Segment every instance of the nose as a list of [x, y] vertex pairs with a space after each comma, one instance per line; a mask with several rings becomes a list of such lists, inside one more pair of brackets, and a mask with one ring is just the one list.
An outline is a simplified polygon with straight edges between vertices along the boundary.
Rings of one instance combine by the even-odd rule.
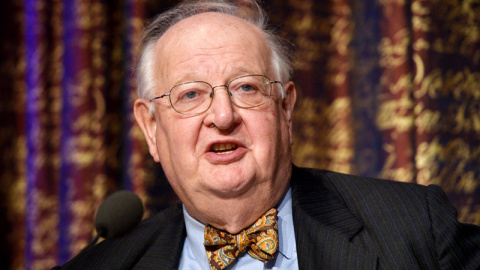
[[230, 129], [236, 125], [239, 121], [240, 117], [236, 111], [230, 97], [230, 94], [225, 85], [214, 86], [214, 94], [213, 98], [212, 103], [208, 111], [208, 115], [206, 116], [204, 121], [206, 126], [212, 126], [212, 124], [216, 127], [221, 130], [226, 130]]

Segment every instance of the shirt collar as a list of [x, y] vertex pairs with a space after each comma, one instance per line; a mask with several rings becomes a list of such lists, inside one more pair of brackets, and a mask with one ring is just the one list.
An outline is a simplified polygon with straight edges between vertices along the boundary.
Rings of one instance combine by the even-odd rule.
[[[295, 241], [292, 211], [292, 202], [291, 189], [290, 187], [277, 208], [279, 240], [279, 253], [283, 255], [286, 259], [290, 259], [295, 249]], [[204, 231], [205, 225], [190, 216], [184, 205], [183, 210], [187, 234], [187, 239], [194, 255], [199, 261], [208, 261], [203, 243], [204, 243]]]
[[288, 259], [291, 258], [296, 246], [295, 242], [294, 229], [292, 210], [292, 201], [291, 188], [289, 188], [277, 209], [278, 211], [278, 218], [279, 240], [279, 252]]

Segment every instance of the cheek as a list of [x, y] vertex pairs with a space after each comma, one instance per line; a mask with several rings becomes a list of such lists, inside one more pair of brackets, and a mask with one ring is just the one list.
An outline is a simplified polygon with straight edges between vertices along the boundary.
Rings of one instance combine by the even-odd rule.
[[265, 129], [265, 135], [268, 138], [264, 138], [264, 142], [268, 142], [266, 146], [268, 145], [269, 149], [265, 149], [268, 153], [269, 156], [273, 156], [275, 160], [279, 159], [283, 156], [283, 152], [290, 147], [289, 132], [288, 126], [285, 118], [283, 113], [279, 107], [276, 107], [276, 109], [269, 112], [263, 124], [263, 128]]
[[198, 162], [195, 157], [195, 148], [198, 135], [198, 125], [185, 120], [192, 120], [190, 119], [169, 119], [164, 117], [163, 124], [158, 127], [161, 129], [157, 131], [157, 140], [161, 140], [161, 142], [157, 142], [160, 162], [164, 172], [173, 188], [177, 194], [184, 194], [187, 187], [183, 184], [189, 179], [193, 179], [198, 168]]
[[162, 153], [161, 162], [171, 163], [175, 166], [183, 166], [183, 163], [191, 163], [194, 157], [199, 133], [198, 131], [200, 127], [198, 121], [193, 121], [194, 119], [178, 119], [173, 117], [162, 119], [163, 124], [160, 129], [158, 139], [162, 138], [164, 140], [160, 143], [156, 143], [162, 148], [158, 150]]
[[157, 151], [159, 154], [159, 160], [163, 167], [164, 166], [169, 165], [170, 157], [170, 150], [171, 146], [174, 142], [173, 143], [170, 139], [170, 135], [168, 132], [168, 127], [167, 127], [159, 121], [157, 124], [156, 137], [156, 141]]
[[261, 152], [260, 154], [265, 158], [271, 159], [271, 157], [276, 155], [277, 151], [276, 151], [281, 144], [281, 124], [278, 118], [278, 112], [275, 110], [263, 112], [263, 116], [257, 119], [262, 119], [256, 121], [255, 126], [252, 130], [250, 134], [255, 137], [255, 143], [258, 147]]

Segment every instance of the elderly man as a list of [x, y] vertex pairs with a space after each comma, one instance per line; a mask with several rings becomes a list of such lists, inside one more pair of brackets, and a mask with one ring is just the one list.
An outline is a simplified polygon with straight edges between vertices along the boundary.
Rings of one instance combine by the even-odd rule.
[[143, 52], [139, 65], [139, 97], [134, 108], [136, 119], [146, 138], [150, 153], [156, 162], [160, 162], [171, 185], [181, 200], [179, 204], [146, 220], [132, 232], [122, 237], [105, 241], [83, 253], [65, 265], [66, 269], [362, 269], [478, 269], [480, 265], [480, 229], [476, 226], [457, 223], [454, 210], [439, 187], [428, 187], [343, 175], [326, 171], [297, 168], [291, 164], [292, 112], [296, 98], [295, 86], [289, 79], [291, 62], [284, 45], [266, 27], [262, 9], [253, 1], [248, 9], [219, 1], [203, 1], [198, 3], [182, 4], [156, 18], [147, 28], [143, 43]]

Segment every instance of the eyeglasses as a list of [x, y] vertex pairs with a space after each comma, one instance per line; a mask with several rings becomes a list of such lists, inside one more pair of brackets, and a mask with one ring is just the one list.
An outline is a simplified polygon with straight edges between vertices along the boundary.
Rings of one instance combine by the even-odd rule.
[[149, 100], [152, 101], [168, 96], [173, 109], [179, 113], [185, 115], [191, 115], [200, 114], [208, 110], [213, 100], [215, 92], [215, 88], [220, 87], [226, 87], [227, 92], [233, 104], [241, 108], [251, 108], [263, 105], [269, 100], [272, 94], [272, 85], [276, 83], [283, 84], [278, 81], [272, 81], [267, 77], [263, 75], [246, 75], [232, 79], [227, 85], [221, 85], [213, 86], [206, 82], [200, 81], [194, 81], [182, 83], [173, 86], [169, 92]]

